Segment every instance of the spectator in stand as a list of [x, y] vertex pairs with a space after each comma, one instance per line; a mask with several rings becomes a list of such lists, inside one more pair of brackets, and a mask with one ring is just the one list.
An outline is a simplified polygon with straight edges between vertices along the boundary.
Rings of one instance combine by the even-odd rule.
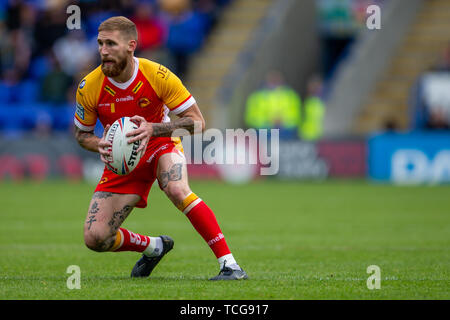
[[[4, 72], [9, 69], [13, 69], [16, 76], [18, 76], [18, 82], [26, 77], [31, 57], [31, 43], [29, 33], [25, 31], [30, 29], [26, 28], [21, 29], [22, 25], [21, 12], [25, 12], [19, 1], [12, 1], [12, 5], [8, 8], [7, 13], [8, 15], [4, 25], [0, 24], [0, 32], [2, 35], [0, 42], [1, 56], [1, 66], [0, 70]], [[12, 73], [9, 70], [8, 73]]]
[[51, 64], [51, 70], [43, 79], [41, 89], [41, 97], [44, 102], [48, 102], [54, 104], [63, 104], [66, 100], [66, 93], [68, 89], [72, 84], [73, 80], [71, 76], [69, 75], [62, 69], [60, 64], [53, 51], [48, 51], [48, 58]]
[[39, 15], [36, 26], [34, 30], [34, 36], [36, 47], [36, 55], [44, 54], [48, 49], [52, 47], [56, 40], [64, 36], [67, 32], [66, 20], [67, 16], [66, 11], [65, 12], [66, 6], [54, 5], [49, 7], [48, 7]]
[[24, 37], [24, 42], [29, 46], [31, 51], [34, 52], [36, 45], [34, 37], [35, 31], [35, 27], [37, 20], [37, 16], [38, 14], [36, 8], [30, 3], [23, 3], [20, 9], [20, 28], [23, 33]]
[[[76, 90], [76, 84], [100, 62], [92, 47], [97, 48], [97, 30], [100, 22], [114, 15], [123, 15], [131, 18], [137, 26], [140, 40], [140, 55], [161, 63], [169, 67], [180, 76], [186, 71], [189, 57], [202, 46], [205, 36], [216, 20], [222, 8], [232, 0], [82, 0], [75, 1], [63, 0], [0, 0], [0, 97], [0, 113], [9, 113], [13, 110], [17, 111], [18, 124], [25, 117], [26, 126], [17, 130], [28, 130], [33, 122], [39, 124], [38, 132], [48, 132], [49, 125], [64, 131], [72, 127], [72, 123], [61, 119], [65, 117], [65, 109], [73, 108], [75, 103], [66, 97], [73, 97]], [[66, 24], [67, 15], [66, 9], [69, 4], [75, 4], [81, 7], [81, 30], [68, 30]], [[47, 114], [38, 112], [42, 108]]]
[[168, 33], [166, 46], [174, 59], [174, 63], [173, 70], [179, 77], [183, 77], [187, 70], [187, 66], [191, 55], [199, 50], [203, 43], [205, 35], [205, 22], [202, 16], [197, 12], [192, 9], [192, 5], [190, 0], [159, 0], [160, 5], [163, 12], [163, 18], [168, 28]]
[[266, 76], [265, 82], [262, 88], [252, 93], [247, 100], [245, 119], [247, 127], [261, 129], [271, 129], [275, 128], [280, 129], [280, 139], [294, 139], [297, 135], [297, 129], [300, 123], [301, 113], [301, 101], [299, 95], [291, 88], [286, 84], [282, 75], [279, 71], [274, 70], [269, 72]]
[[436, 109], [430, 111], [429, 114], [429, 118], [427, 123], [425, 129], [438, 130], [449, 130], [450, 126], [448, 116], [448, 110], [445, 109], [447, 108], [434, 108]]
[[65, 36], [56, 41], [53, 46], [53, 51], [59, 64], [64, 72], [73, 77], [78, 71], [82, 69], [94, 59], [94, 55], [92, 50], [89, 46], [83, 30], [73, 30]]
[[301, 139], [311, 141], [319, 139], [323, 133], [323, 121], [325, 113], [326, 108], [324, 103], [321, 97], [323, 87], [321, 78], [317, 75], [315, 75], [308, 81], [307, 88], [307, 96], [303, 104], [303, 114], [302, 121], [299, 127], [298, 134]]
[[164, 47], [168, 32], [166, 24], [161, 19], [158, 14], [156, 4], [153, 0], [152, 2], [140, 2], [136, 7], [135, 11], [132, 16], [131, 19], [135, 24], [137, 28], [139, 41], [137, 50], [136, 51], [141, 57], [149, 59], [153, 61], [157, 61], [162, 64], [171, 67], [173, 63], [167, 51]]
[[7, 29], [5, 24], [0, 21], [0, 71], [2, 76], [2, 80], [4, 80], [6, 71], [13, 68], [15, 63], [14, 62], [14, 49], [12, 43], [10, 39], [10, 34]]
[[194, 8], [202, 18], [204, 22], [206, 32], [209, 32], [215, 25], [217, 21], [220, 10], [220, 1], [214, 0], [196, 0], [194, 3]]
[[450, 44], [443, 51], [440, 60], [427, 72], [420, 77], [414, 87], [413, 94], [412, 108], [413, 114], [412, 118], [414, 122], [412, 126], [416, 129], [431, 130], [450, 130]]
[[4, 29], [3, 32], [0, 30], [3, 34], [0, 40], [0, 69], [1, 73], [0, 90], [3, 103], [15, 103], [23, 101], [24, 97], [22, 85], [26, 79], [30, 63], [31, 53], [31, 49], [25, 41], [25, 36], [21, 29], [16, 29], [8, 31]]
[[163, 43], [165, 32], [163, 24], [159, 21], [156, 15], [154, 4], [146, 2], [142, 2], [137, 5], [133, 17], [130, 19], [135, 23], [138, 33], [139, 42], [138, 49], [142, 52], [148, 50], [158, 49]]

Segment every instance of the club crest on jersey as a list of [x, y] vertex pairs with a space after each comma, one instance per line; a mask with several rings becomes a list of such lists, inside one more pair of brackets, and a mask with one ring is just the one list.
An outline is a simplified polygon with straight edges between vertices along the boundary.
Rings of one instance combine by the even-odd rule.
[[148, 98], [144, 97], [142, 98], [140, 98], [138, 102], [138, 105], [142, 108], [147, 107], [151, 102]]
[[79, 89], [83, 89], [86, 83], [86, 81], [87, 80], [83, 79], [80, 84], [79, 87]]

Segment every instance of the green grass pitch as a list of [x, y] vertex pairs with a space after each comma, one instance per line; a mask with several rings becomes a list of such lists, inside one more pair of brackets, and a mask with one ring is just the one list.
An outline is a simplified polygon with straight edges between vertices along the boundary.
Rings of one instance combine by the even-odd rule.
[[[175, 239], [174, 249], [162, 260], [149, 279], [130, 279], [130, 270], [141, 254], [131, 252], [111, 253], [95, 253], [84, 246], [82, 232], [88, 205], [94, 186], [87, 184], [54, 181], [42, 183], [0, 183], [0, 299], [248, 299], [252, 300], [349, 299], [450, 299], [450, 186], [404, 187], [372, 184], [362, 181], [288, 182], [267, 181], [238, 186], [227, 185], [216, 182], [191, 182], [192, 189], [213, 209], [234, 256], [249, 275], [250, 280], [237, 282], [209, 282], [208, 278], [217, 274], [218, 264], [213, 254], [185, 217], [173, 206], [155, 184], [150, 194], [148, 208], [134, 210], [123, 226], [135, 232], [152, 235], [169, 234]], [[66, 282], [69, 275], [66, 271], [69, 265], [78, 265], [81, 270], [81, 289], [68, 290]], [[371, 265], [378, 265], [381, 271], [381, 289], [369, 290], [367, 286], [367, 268]]]

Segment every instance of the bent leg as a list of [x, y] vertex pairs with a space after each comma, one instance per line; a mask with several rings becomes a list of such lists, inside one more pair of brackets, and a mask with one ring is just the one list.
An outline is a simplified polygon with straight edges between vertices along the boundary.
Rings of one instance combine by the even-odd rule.
[[188, 184], [187, 170], [185, 158], [177, 153], [173, 152], [162, 155], [158, 160], [157, 177], [161, 188], [178, 209], [184, 213], [198, 233], [199, 233], [211, 248], [221, 266], [226, 262], [228, 264], [237, 264], [229, 249], [215, 216], [214, 212], [197, 196], [192, 192]]
[[120, 194], [99, 191], [94, 193], [90, 203], [89, 209], [84, 227], [84, 238], [86, 246], [91, 249], [98, 252], [109, 251], [113, 248], [117, 238], [118, 231], [122, 223], [128, 216], [140, 198], [139, 196], [130, 194]]
[[108, 192], [98, 191], [93, 194], [84, 229], [84, 239], [87, 247], [97, 252], [112, 251], [116, 252], [121, 251], [129, 251], [142, 252], [143, 256], [139, 260], [134, 267], [131, 274], [132, 277], [140, 277], [149, 276], [152, 271], [166, 253], [172, 249], [173, 245], [173, 240], [168, 236], [151, 237], [134, 233], [126, 229], [120, 227], [135, 206], [140, 200], [140, 196], [133, 194], [120, 194]]
[[140, 201], [140, 196], [133, 194], [120, 194], [108, 192], [98, 191], [93, 194], [84, 229], [84, 238], [86, 246], [92, 250], [99, 252], [110, 251], [130, 251], [143, 252], [146, 256], [160, 255], [163, 245], [160, 237], [152, 237], [135, 233], [120, 227], [135, 206]]

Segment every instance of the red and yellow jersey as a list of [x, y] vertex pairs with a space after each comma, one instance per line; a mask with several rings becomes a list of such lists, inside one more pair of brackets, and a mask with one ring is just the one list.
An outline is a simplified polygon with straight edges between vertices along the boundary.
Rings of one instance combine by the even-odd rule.
[[143, 58], [134, 58], [136, 68], [131, 79], [125, 83], [118, 83], [104, 75], [100, 66], [93, 71], [80, 82], [76, 96], [76, 111], [74, 121], [76, 126], [83, 131], [93, 131], [98, 119], [104, 127], [118, 119], [125, 116], [131, 117], [137, 115], [144, 117], [149, 122], [158, 123], [171, 121], [167, 113], [179, 114], [193, 105], [195, 100], [176, 75], [162, 65]]

